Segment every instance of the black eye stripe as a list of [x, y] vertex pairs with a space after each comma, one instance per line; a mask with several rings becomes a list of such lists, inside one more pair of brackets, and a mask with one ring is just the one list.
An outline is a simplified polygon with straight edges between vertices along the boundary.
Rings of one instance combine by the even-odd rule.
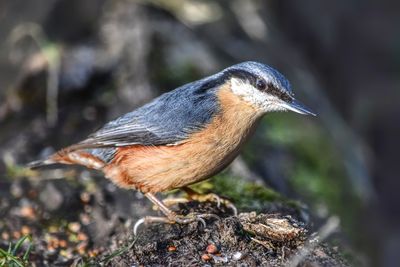
[[269, 83], [266, 87], [264, 91], [281, 99], [287, 102], [291, 100], [292, 100], [292, 98], [288, 93], [281, 90], [273, 86], [273, 84]]
[[[279, 98], [286, 102], [292, 101], [293, 97], [287, 92], [285, 92], [277, 88], [271, 83], [266, 83], [266, 81], [261, 77], [256, 77], [252, 74], [246, 71], [240, 70], [230, 70], [225, 77], [230, 77], [234, 76], [244, 80], [248, 80], [254, 87], [261, 91], [266, 92]], [[259, 88], [257, 84], [259, 81], [263, 81], [265, 83], [265, 87], [263, 88]]]
[[289, 101], [293, 98], [287, 93], [282, 91], [275, 87], [274, 86], [272, 83], [267, 83], [263, 80], [261, 79], [257, 79], [255, 86], [255, 87], [261, 91], [266, 92], [279, 98], [287, 102], [288, 101]]

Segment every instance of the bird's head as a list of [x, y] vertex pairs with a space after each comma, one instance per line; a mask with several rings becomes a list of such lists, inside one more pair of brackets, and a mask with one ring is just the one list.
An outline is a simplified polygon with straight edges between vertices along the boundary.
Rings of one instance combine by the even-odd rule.
[[228, 68], [223, 71], [224, 75], [231, 84], [231, 88], [233, 93], [241, 97], [245, 101], [259, 109], [264, 113], [274, 111], [283, 111], [288, 110], [303, 114], [312, 115], [316, 115], [301, 103], [295, 99], [289, 82], [281, 73], [269, 66], [261, 63], [249, 61], [234, 65]]

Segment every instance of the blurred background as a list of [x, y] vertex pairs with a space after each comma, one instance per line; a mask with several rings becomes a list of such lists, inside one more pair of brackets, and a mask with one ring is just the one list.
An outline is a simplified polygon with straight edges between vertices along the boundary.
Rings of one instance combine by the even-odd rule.
[[[15, 239], [23, 226], [29, 225], [24, 231], [45, 238], [40, 225], [50, 225], [48, 217], [66, 210], [82, 209], [80, 203], [89, 197], [80, 191], [75, 202], [76, 190], [91, 187], [127, 195], [100, 176], [82, 169], [53, 172], [49, 175], [38, 175], [22, 168], [24, 163], [40, 158], [62, 147], [81, 140], [104, 123], [143, 104], [158, 95], [242, 61], [253, 60], [269, 64], [284, 74], [291, 82], [297, 97], [318, 113], [316, 118], [287, 113], [267, 115], [240, 158], [228, 170], [236, 176], [268, 186], [285, 197], [300, 201], [316, 225], [335, 214], [341, 219], [340, 246], [351, 250], [360, 266], [394, 266], [400, 262], [400, 182], [397, 170], [400, 129], [399, 96], [400, 74], [400, 19], [399, 4], [395, 1], [350, 0], [332, 1], [305, 0], [301, 1], [255, 0], [248, 1], [164, 0], [117, 1], [105, 0], [31, 0], [0, 1], [0, 231], [3, 242]], [[89, 189], [98, 201], [95, 190]], [[105, 235], [113, 233], [103, 229]]]

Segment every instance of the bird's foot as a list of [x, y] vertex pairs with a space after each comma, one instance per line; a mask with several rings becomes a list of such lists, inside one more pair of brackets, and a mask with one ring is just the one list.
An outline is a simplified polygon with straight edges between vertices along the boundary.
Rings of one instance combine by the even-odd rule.
[[134, 226], [134, 234], [136, 235], [139, 226], [143, 224], [156, 223], [167, 223], [172, 224], [176, 223], [181, 224], [188, 224], [192, 222], [198, 221], [206, 227], [205, 219], [210, 218], [214, 218], [219, 219], [218, 215], [212, 214], [201, 214], [191, 213], [187, 215], [183, 216], [182, 215], [178, 215], [167, 207], [163, 202], [157, 199], [153, 193], [147, 193], [144, 195], [164, 213], [165, 217], [147, 216], [138, 220]]
[[137, 235], [138, 228], [143, 224], [159, 223], [178, 224], [189, 224], [196, 221], [202, 224], [204, 228], [206, 227], [206, 223], [205, 219], [216, 218], [214, 219], [219, 219], [218, 215], [212, 214], [201, 214], [191, 213], [187, 215], [183, 216], [184, 215], [178, 215], [174, 213], [172, 213], [167, 217], [147, 216], [140, 219], [135, 223], [133, 231], [135, 236], [136, 235]]
[[188, 187], [185, 187], [181, 189], [187, 194], [189, 200], [193, 200], [201, 202], [212, 201], [210, 202], [215, 202], [217, 203], [217, 207], [220, 208], [221, 204], [232, 210], [233, 213], [236, 217], [237, 213], [237, 209], [234, 204], [230, 201], [226, 199], [221, 197], [214, 193], [202, 194], [199, 193]]
[[186, 203], [192, 200], [200, 202], [206, 202], [208, 201], [217, 203], [217, 207], [220, 208], [221, 204], [222, 204], [233, 211], [232, 212], [236, 217], [237, 213], [237, 209], [234, 204], [230, 201], [217, 195], [216, 193], [201, 194], [187, 187], [182, 188], [182, 190], [187, 194], [187, 198], [167, 198], [162, 201], [163, 202], [165, 206], [170, 207], [177, 204]]
[[208, 193], [210, 194], [201, 194], [191, 195], [186, 198], [167, 198], [162, 200], [162, 201], [167, 207], [171, 207], [177, 204], [187, 203], [192, 200], [200, 202], [206, 202], [208, 201], [217, 203], [217, 207], [220, 208], [222, 204], [233, 211], [232, 212], [236, 217], [237, 213], [237, 209], [233, 203], [228, 200], [221, 197], [216, 194], [212, 193]]
[[[174, 197], [172, 198], [168, 197], [168, 198], [162, 200], [163, 204], [168, 207], [171, 207], [177, 204], [189, 203], [187, 202], [191, 201], [187, 198]], [[155, 207], [157, 208], [156, 205]]]

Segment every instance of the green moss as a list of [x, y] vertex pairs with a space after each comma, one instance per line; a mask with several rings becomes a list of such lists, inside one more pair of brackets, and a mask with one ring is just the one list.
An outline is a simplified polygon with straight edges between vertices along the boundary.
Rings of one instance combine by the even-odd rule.
[[299, 207], [298, 203], [292, 200], [287, 199], [277, 192], [269, 188], [253, 183], [247, 181], [239, 177], [232, 176], [225, 172], [216, 176], [210, 180], [192, 186], [193, 189], [199, 192], [204, 193], [212, 191], [212, 192], [230, 199], [238, 208], [248, 210], [261, 210], [268, 204], [274, 202], [278, 202], [295, 207]]

